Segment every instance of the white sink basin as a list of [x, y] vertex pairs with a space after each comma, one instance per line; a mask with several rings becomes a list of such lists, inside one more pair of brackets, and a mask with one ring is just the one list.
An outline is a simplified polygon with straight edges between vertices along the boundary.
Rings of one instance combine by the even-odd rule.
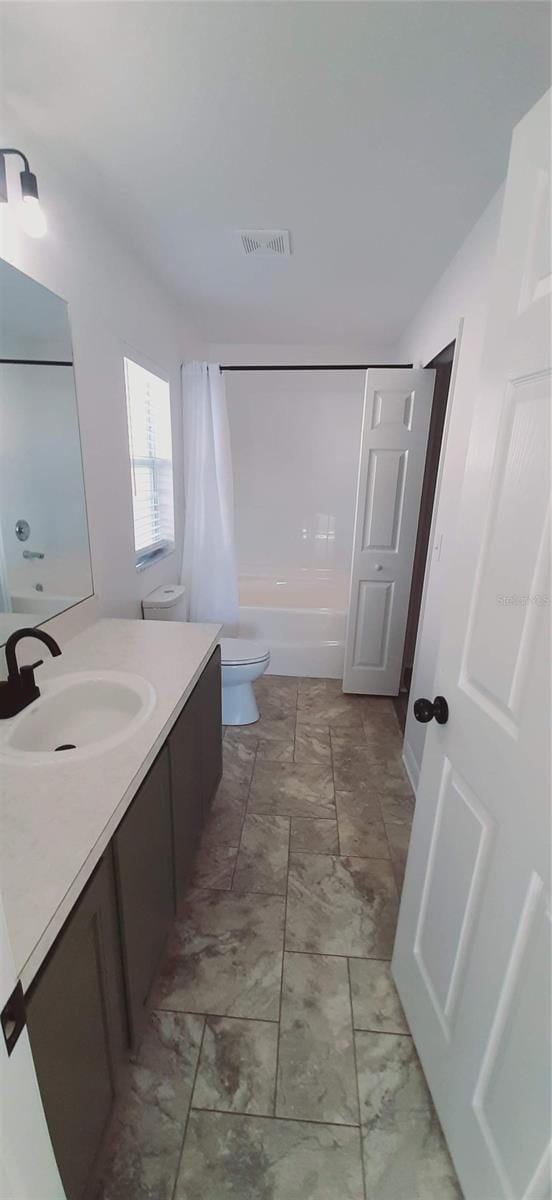
[[112, 671], [71, 673], [39, 683], [41, 694], [39, 698], [11, 720], [0, 723], [0, 753], [2, 757], [27, 763], [64, 763], [105, 751], [134, 735], [153, 710], [156, 698], [155, 690], [149, 682], [139, 676]]

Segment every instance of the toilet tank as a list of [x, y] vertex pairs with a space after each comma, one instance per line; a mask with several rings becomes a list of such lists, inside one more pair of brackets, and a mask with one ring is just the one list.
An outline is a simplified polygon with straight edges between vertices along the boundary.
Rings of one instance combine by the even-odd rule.
[[142, 610], [144, 619], [172, 620], [187, 621], [187, 599], [186, 590], [183, 585], [162, 585], [154, 590], [142, 600]]

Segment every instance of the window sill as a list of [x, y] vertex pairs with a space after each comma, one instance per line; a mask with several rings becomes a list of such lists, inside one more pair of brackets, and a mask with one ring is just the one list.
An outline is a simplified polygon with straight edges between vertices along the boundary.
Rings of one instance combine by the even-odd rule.
[[136, 572], [142, 572], [150, 567], [155, 565], [175, 553], [175, 544], [167, 546], [153, 552], [136, 563]]

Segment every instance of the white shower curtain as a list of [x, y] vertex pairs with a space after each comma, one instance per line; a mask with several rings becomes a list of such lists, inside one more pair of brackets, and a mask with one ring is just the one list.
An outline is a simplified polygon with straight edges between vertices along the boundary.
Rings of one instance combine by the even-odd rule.
[[218, 364], [193, 363], [182, 367], [183, 420], [186, 510], [185, 515], [182, 569], [182, 581], [187, 587], [190, 620], [223, 622], [227, 632], [234, 632], [238, 614], [238, 588], [233, 515], [233, 482], [230, 437], [224, 381]]

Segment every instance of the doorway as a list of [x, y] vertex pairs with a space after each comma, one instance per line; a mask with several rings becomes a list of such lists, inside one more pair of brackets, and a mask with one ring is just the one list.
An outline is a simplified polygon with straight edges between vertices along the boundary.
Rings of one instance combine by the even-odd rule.
[[425, 365], [435, 371], [435, 383], [424, 472], [406, 628], [399, 694], [393, 700], [401, 729], [405, 728], [422, 598], [437, 480], [455, 348], [454, 340]]

